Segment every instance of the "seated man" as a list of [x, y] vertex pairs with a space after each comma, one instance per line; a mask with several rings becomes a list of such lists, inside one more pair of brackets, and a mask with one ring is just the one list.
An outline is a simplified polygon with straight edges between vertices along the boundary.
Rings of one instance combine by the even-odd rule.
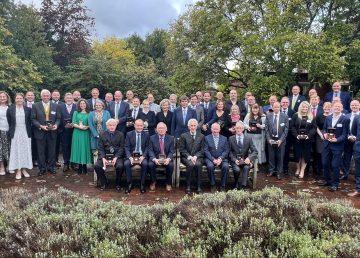
[[219, 134], [220, 132], [220, 125], [217, 123], [213, 123], [211, 127], [212, 134], [205, 137], [205, 158], [206, 156], [205, 162], [207, 167], [209, 179], [210, 180], [211, 192], [215, 192], [216, 191], [214, 170], [215, 166], [221, 167], [222, 176], [221, 177], [221, 182], [220, 191], [225, 191], [225, 190], [229, 168], [228, 160], [229, 148], [227, 140], [225, 136]]
[[204, 135], [198, 132], [197, 133], [197, 129], [198, 123], [196, 119], [190, 119], [188, 122], [188, 127], [190, 131], [182, 134], [180, 138], [179, 145], [181, 161], [186, 167], [186, 183], [187, 181], [186, 193], [189, 194], [191, 193], [191, 182], [192, 174], [194, 170], [197, 174], [197, 193], [202, 193], [201, 186], [201, 174], [204, 155]]
[[162, 122], [159, 122], [156, 129], [157, 130], [157, 134], [151, 136], [149, 144], [149, 160], [148, 164], [151, 175], [151, 180], [152, 182], [150, 186], [150, 190], [154, 191], [156, 186], [156, 166], [164, 166], [166, 170], [166, 190], [171, 192], [172, 176], [174, 167], [173, 156], [175, 151], [174, 148], [174, 137], [166, 134], [167, 128], [166, 124]]
[[120, 191], [120, 183], [121, 177], [123, 170], [124, 142], [124, 136], [121, 132], [116, 130], [117, 125], [117, 121], [114, 119], [109, 119], [106, 123], [107, 131], [101, 133], [98, 142], [98, 159], [94, 167], [95, 171], [99, 177], [101, 186], [100, 190], [103, 191], [107, 188], [108, 182], [106, 177], [105, 172], [106, 167], [111, 166], [115, 166], [116, 176], [116, 189]]
[[140, 189], [141, 193], [145, 193], [145, 182], [147, 171], [148, 166], [148, 162], [147, 158], [148, 154], [149, 134], [143, 131], [144, 127], [144, 121], [140, 119], [137, 119], [134, 124], [135, 130], [128, 132], [126, 137], [125, 144], [125, 152], [126, 158], [124, 164], [125, 169], [127, 178], [127, 182], [128, 186], [124, 193], [130, 193], [132, 188], [132, 172], [131, 167], [137, 164], [141, 166], [141, 185]]
[[[229, 154], [231, 165], [233, 169], [234, 176], [235, 182], [234, 190], [240, 190], [245, 188], [247, 184], [247, 181], [250, 168], [257, 156], [257, 151], [252, 141], [252, 138], [247, 135], [243, 135], [244, 128], [244, 124], [241, 122], [237, 122], [235, 126], [235, 132], [237, 133], [229, 138], [229, 144], [230, 154]], [[241, 169], [242, 173], [241, 185], [239, 185], [239, 178]]]

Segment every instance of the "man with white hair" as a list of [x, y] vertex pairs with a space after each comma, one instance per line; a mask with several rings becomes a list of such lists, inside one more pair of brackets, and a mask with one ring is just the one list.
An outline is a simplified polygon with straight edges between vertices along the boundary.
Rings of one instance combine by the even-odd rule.
[[[38, 175], [42, 175], [48, 170], [52, 173], [56, 173], [55, 167], [56, 151], [56, 146], [57, 130], [60, 123], [61, 117], [61, 113], [58, 105], [50, 101], [51, 94], [49, 90], [45, 89], [41, 91], [41, 101], [34, 104], [32, 108], [32, 123], [35, 128], [34, 134], [37, 144], [38, 155], [39, 171]], [[46, 156], [47, 158], [47, 164], [46, 161]]]

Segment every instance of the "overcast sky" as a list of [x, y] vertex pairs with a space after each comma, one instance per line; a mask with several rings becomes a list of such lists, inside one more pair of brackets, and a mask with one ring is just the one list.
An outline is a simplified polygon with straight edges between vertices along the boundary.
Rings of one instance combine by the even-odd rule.
[[[105, 37], [111, 36], [126, 37], [134, 33], [136, 33], [141, 36], [145, 36], [147, 33], [151, 33], [155, 28], [161, 28], [165, 29], [169, 28], [169, 24], [175, 20], [179, 15], [187, 10], [187, 5], [192, 4], [197, 0], [85, 0], [85, 4], [90, 10], [90, 16], [95, 17], [95, 28], [94, 37], [97, 39], [102, 39]], [[26, 4], [32, 4], [39, 8], [41, 4], [41, 0], [18, 0], [16, 1]]]

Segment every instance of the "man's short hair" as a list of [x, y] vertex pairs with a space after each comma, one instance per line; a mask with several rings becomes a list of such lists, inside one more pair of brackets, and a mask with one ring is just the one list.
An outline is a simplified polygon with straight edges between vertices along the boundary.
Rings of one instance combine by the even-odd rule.
[[198, 125], [198, 121], [196, 119], [192, 118], [190, 119], [189, 119], [187, 124], [189, 127], [190, 123], [191, 123], [195, 122], [196, 124], [197, 125]]

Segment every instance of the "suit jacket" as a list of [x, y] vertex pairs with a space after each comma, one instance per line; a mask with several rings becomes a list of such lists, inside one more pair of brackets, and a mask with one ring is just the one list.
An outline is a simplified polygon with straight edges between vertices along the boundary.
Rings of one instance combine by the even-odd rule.
[[196, 111], [188, 107], [187, 109], [187, 113], [185, 121], [185, 124], [184, 124], [182, 111], [182, 107], [178, 107], [174, 112], [172, 117], [171, 134], [172, 135], [177, 138], [179, 138], [181, 134], [189, 131], [187, 124], [190, 119], [192, 118], [197, 119], [197, 116]]
[[244, 135], [242, 148], [240, 149], [238, 144], [237, 143], [236, 139], [236, 135], [234, 135], [229, 138], [229, 157], [232, 162], [235, 162], [237, 159], [237, 155], [240, 154], [244, 159], [249, 158], [252, 163], [257, 157], [258, 153], [256, 148], [254, 144], [253, 143], [252, 138], [248, 135]]
[[[335, 135], [337, 139], [337, 142], [333, 143], [326, 140], [324, 142], [324, 148], [330, 147], [330, 149], [335, 150], [343, 150], [345, 142], [346, 142], [348, 136], [350, 119], [345, 116], [342, 113], [336, 124], [335, 125]], [[322, 132], [324, 133], [322, 134], [327, 133], [327, 129], [332, 126], [332, 121], [333, 115], [329, 115], [325, 120], [324, 126]]]
[[[40, 125], [45, 125], [46, 120], [45, 115], [45, 111], [43, 106], [42, 101], [35, 103], [32, 108], [31, 117], [32, 123], [35, 128], [36, 128], [34, 132], [34, 137], [39, 140], [43, 139], [44, 137], [45, 131], [44, 131], [40, 129]], [[52, 120], [59, 128], [61, 118], [61, 114], [59, 109], [59, 105], [55, 104], [56, 103], [49, 102], [50, 106], [50, 110], [49, 119]], [[48, 132], [51, 134], [52, 138], [56, 138], [57, 136], [57, 130], [52, 130]]]
[[228, 142], [226, 137], [222, 135], [219, 135], [218, 149], [215, 148], [215, 143], [212, 134], [205, 136], [205, 145], [204, 149], [205, 157], [210, 160], [212, 161], [215, 159], [221, 158], [223, 162], [228, 160], [229, 151], [229, 147]]
[[115, 101], [112, 101], [109, 106], [109, 111], [111, 118], [114, 118], [119, 120], [119, 122], [116, 129], [124, 133], [126, 132], [126, 123], [129, 109], [129, 105], [127, 102], [123, 101], [121, 101], [118, 113], [117, 115], [119, 116], [115, 117]]
[[[291, 133], [294, 138], [297, 139], [297, 137], [300, 133], [301, 120], [299, 119], [298, 114], [299, 113], [295, 113], [291, 121], [290, 126]], [[306, 123], [306, 127], [302, 129], [306, 129], [309, 139], [307, 140], [313, 141], [316, 134], [316, 130], [317, 126], [316, 125], [316, 121], [315, 117], [311, 120], [307, 120]]]
[[[137, 112], [135, 118], [135, 120], [134, 121], [139, 118], [139, 113], [143, 112], [142, 111], [142, 108], [138, 107], [137, 108]], [[128, 113], [127, 118], [132, 117], [133, 117], [133, 107], [132, 109], [129, 109]], [[128, 127], [126, 127], [126, 131], [128, 132], [134, 130], [134, 125]], [[130, 108], [130, 104], [129, 107]]]
[[214, 102], [209, 102], [208, 108], [206, 110], [205, 105], [205, 103], [204, 103], [201, 105], [204, 109], [204, 124], [208, 124], [210, 126], [215, 121], [215, 117], [214, 117], [216, 109], [216, 106]]
[[[343, 105], [343, 109], [347, 111], [346, 112], [347, 114], [350, 110], [351, 95], [347, 92], [340, 91], [340, 97], [342, 105]], [[327, 93], [324, 99], [325, 102], [332, 102], [333, 98], [333, 91]]]
[[[148, 151], [149, 155], [149, 160], [157, 159], [160, 153], [160, 143], [159, 136], [160, 135], [156, 134], [150, 137], [149, 144], [149, 149]], [[173, 156], [175, 151], [174, 144], [174, 137], [170, 135], [166, 134], [165, 133], [164, 140], [164, 155], [165, 153], [166, 157], [173, 161]]]
[[360, 115], [354, 118], [352, 129], [351, 127], [352, 133], [355, 137], [356, 135], [356, 140], [353, 148], [354, 152], [360, 153]]
[[[11, 105], [13, 106], [8, 107], [6, 114], [7, 119], [9, 126], [9, 130], [8, 132], [11, 139], [14, 137], [16, 124], [16, 105]], [[25, 119], [26, 129], [28, 137], [31, 138], [32, 134], [31, 117], [31, 109], [25, 106], [24, 105]]]
[[99, 158], [101, 159], [106, 157], [106, 154], [110, 154], [111, 153], [110, 149], [113, 148], [114, 150], [113, 155], [114, 153], [114, 157], [121, 158], [123, 158], [124, 154], [124, 134], [118, 131], [116, 129], [112, 138], [109, 131], [102, 132], [100, 135], [98, 143], [98, 148]]
[[73, 130], [73, 128], [65, 128], [65, 120], [68, 119], [72, 119], [73, 115], [73, 114], [76, 110], [76, 105], [74, 104], [72, 104], [72, 107], [70, 113], [68, 112], [66, 104], [62, 104], [64, 105], [60, 105], [59, 107], [61, 115], [61, 119], [59, 129], [59, 133], [64, 132], [62, 131], [67, 131], [72, 132]]
[[[285, 141], [287, 136], [289, 127], [289, 123], [288, 116], [285, 114], [280, 112], [279, 115], [278, 120], [279, 118], [278, 135], [279, 139], [283, 142]], [[266, 115], [265, 126], [265, 130], [266, 140], [269, 141], [273, 135], [276, 135], [276, 132], [273, 132], [274, 120], [274, 114], [275, 113], [271, 112]]]
[[179, 149], [181, 157], [182, 158], [187, 159], [191, 156], [196, 156], [198, 160], [204, 158], [204, 144], [205, 136], [202, 134], [196, 131], [195, 140], [193, 138], [190, 133], [191, 132], [186, 132], [181, 135], [179, 142]]
[[349, 119], [349, 130], [348, 134], [349, 136], [351, 135], [355, 135], [351, 133], [353, 132], [353, 129], [352, 129], [355, 125], [358, 118], [359, 120], [360, 113], [353, 118], [353, 122], [351, 127], [350, 128], [351, 118], [352, 112], [349, 113], [344, 115]]
[[[315, 112], [315, 116], [317, 116], [323, 113], [323, 107], [318, 104], [318, 105]], [[312, 106], [310, 106], [310, 110], [312, 113]]]
[[295, 111], [293, 112], [297, 112], [300, 104], [302, 101], [306, 101], [306, 97], [302, 95], [298, 95], [297, 98], [294, 108], [292, 108], [292, 103], [293, 95], [292, 95], [290, 96], [289, 97], [289, 107]]
[[156, 120], [156, 116], [154, 111], [149, 111], [146, 115], [143, 111], [139, 114], [138, 118], [143, 120], [145, 123], [145, 120], [148, 124], [148, 132], [150, 136], [155, 134]]
[[167, 126], [167, 133], [170, 134], [171, 134], [171, 126], [173, 114], [174, 113], [169, 110], [167, 113], [167, 116], [165, 117], [163, 112], [160, 112], [156, 114], [156, 124], [159, 124], [157, 123], [162, 122], [166, 124]]
[[[236, 103], [236, 105], [238, 105], [240, 113], [240, 117], [241, 121], [243, 121], [247, 113], [246, 108], [243, 102], [239, 100]], [[227, 101], [225, 105], [225, 109], [227, 113], [230, 113], [231, 107], [233, 105], [231, 101], [229, 101], [231, 100]]]
[[[134, 130], [127, 133], [125, 141], [125, 152], [126, 158], [128, 158], [132, 157], [132, 153], [135, 151], [136, 145], [136, 131]], [[147, 158], [148, 154], [149, 138], [149, 134], [143, 131], [141, 133], [141, 146], [142, 156], [146, 158]]]
[[[201, 130], [202, 126], [204, 123], [204, 110], [202, 106], [201, 105], [197, 105], [195, 110], [196, 112], [196, 116], [197, 116], [196, 118], [198, 122], [197, 130]], [[192, 108], [190, 105], [189, 108]]]

